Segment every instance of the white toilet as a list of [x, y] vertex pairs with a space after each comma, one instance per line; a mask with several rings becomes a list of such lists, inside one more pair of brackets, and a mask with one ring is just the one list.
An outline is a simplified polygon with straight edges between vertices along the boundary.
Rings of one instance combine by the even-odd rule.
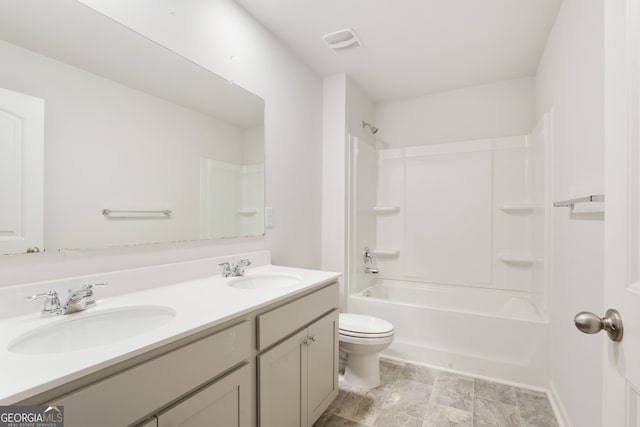
[[353, 387], [363, 389], [371, 389], [380, 385], [379, 352], [385, 349], [392, 343], [394, 336], [394, 327], [390, 322], [370, 316], [347, 313], [339, 313], [339, 342], [340, 350], [344, 351], [347, 355], [344, 378], [346, 384]]

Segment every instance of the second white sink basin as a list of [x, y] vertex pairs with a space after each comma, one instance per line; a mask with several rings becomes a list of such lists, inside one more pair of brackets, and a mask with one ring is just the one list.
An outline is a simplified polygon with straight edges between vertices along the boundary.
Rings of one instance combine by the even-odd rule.
[[169, 307], [159, 306], [134, 306], [110, 309], [93, 312], [89, 311], [65, 316], [52, 320], [53, 323], [34, 329], [14, 339], [7, 347], [10, 352], [22, 354], [49, 354], [75, 351], [114, 343], [149, 331], [164, 325], [175, 317], [175, 311]]
[[295, 285], [300, 283], [301, 278], [298, 276], [282, 273], [265, 273], [261, 274], [249, 275], [229, 279], [228, 286], [241, 289], [261, 290], [282, 288]]

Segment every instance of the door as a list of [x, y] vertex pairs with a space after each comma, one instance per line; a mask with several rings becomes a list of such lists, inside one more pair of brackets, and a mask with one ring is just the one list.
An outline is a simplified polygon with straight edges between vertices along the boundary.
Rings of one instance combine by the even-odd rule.
[[260, 427], [297, 427], [306, 426], [306, 401], [303, 397], [303, 386], [306, 382], [307, 365], [306, 360], [306, 350], [308, 335], [308, 330], [304, 329], [258, 357], [258, 415]]
[[0, 88], [0, 254], [15, 253], [22, 253], [35, 246], [42, 248], [43, 242], [43, 170], [44, 118], [44, 100]]
[[309, 338], [307, 349], [308, 372], [307, 377], [307, 389], [308, 425], [311, 426], [323, 413], [338, 394], [338, 321], [338, 311], [334, 311], [312, 324], [309, 328], [308, 334]]
[[195, 393], [172, 408], [158, 416], [158, 427], [204, 427], [208, 426], [243, 427], [250, 427], [250, 416], [251, 370], [248, 364], [208, 386], [200, 391]]
[[603, 1], [605, 10], [605, 179], [606, 203], [605, 226], [605, 273], [604, 296], [605, 308], [616, 308], [620, 313], [624, 328], [621, 342], [617, 343], [604, 338], [603, 391], [603, 426], [640, 426], [640, 137], [640, 111], [638, 107], [640, 95], [640, 78], [638, 64], [639, 53], [640, 0]]

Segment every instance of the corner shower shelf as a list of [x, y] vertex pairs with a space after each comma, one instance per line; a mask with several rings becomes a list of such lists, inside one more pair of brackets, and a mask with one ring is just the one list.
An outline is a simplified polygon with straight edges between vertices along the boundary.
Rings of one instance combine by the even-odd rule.
[[500, 206], [501, 210], [508, 213], [530, 213], [537, 209], [542, 209], [541, 205], [530, 203], [505, 203]]
[[399, 256], [401, 250], [393, 248], [391, 249], [373, 249], [373, 254], [378, 256], [391, 257], [395, 257]]
[[540, 258], [537, 258], [531, 255], [515, 254], [499, 254], [498, 259], [503, 262], [508, 264], [531, 265], [535, 263], [540, 263], [544, 261]]
[[401, 207], [397, 206], [374, 206], [372, 211], [376, 214], [394, 214], [399, 212]]
[[244, 216], [255, 215], [257, 212], [257, 210], [245, 209], [241, 210], [239, 210], [236, 212], [240, 215], [246, 215]]

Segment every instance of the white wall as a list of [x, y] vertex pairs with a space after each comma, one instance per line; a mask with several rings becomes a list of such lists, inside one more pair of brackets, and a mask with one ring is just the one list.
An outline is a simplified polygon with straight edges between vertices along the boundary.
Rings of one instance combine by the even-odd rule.
[[327, 270], [343, 272], [345, 267], [345, 210], [346, 196], [345, 192], [346, 172], [346, 75], [341, 74], [326, 77], [323, 81], [323, 108], [322, 157], [322, 217], [321, 250], [321, 267]]
[[127, 0], [85, 0], [83, 2], [224, 77], [265, 99], [266, 189], [266, 204], [274, 208], [275, 227], [267, 229], [265, 237], [131, 247], [108, 251], [95, 251], [78, 255], [67, 253], [4, 257], [0, 258], [0, 284], [19, 283], [115, 269], [261, 249], [271, 249], [274, 263], [304, 267], [319, 267], [320, 252], [321, 172], [321, 115], [322, 89], [320, 79], [268, 32], [232, 0], [196, 0], [181, 2], [165, 2], [154, 0], [141, 0], [134, 3]]
[[[356, 283], [350, 284], [350, 292], [356, 292], [360, 289], [372, 285], [377, 276], [365, 274], [362, 251], [367, 244], [372, 250], [376, 240], [376, 224], [372, 209], [376, 202], [377, 158], [375, 150], [375, 138], [370, 129], [362, 126], [363, 121], [373, 124], [374, 118], [374, 103], [366, 92], [352, 79], [348, 76], [346, 86], [346, 108], [347, 144], [353, 144], [357, 138], [360, 152], [358, 159], [357, 176], [353, 178], [357, 187], [357, 193], [352, 201], [356, 218], [355, 235], [352, 236], [354, 240], [349, 255], [355, 261], [350, 265], [354, 269], [352, 277]], [[347, 145], [348, 150], [352, 145]]]
[[375, 107], [375, 115], [376, 125], [380, 130], [377, 137], [383, 141], [388, 148], [488, 138], [503, 137], [528, 134], [535, 126], [535, 87], [533, 78], [519, 79], [431, 94], [412, 99], [377, 103]]
[[[350, 78], [345, 74], [338, 74], [324, 78], [323, 84], [323, 112], [322, 219], [322, 260], [321, 265], [323, 269], [346, 273], [347, 261], [347, 217], [346, 213], [347, 205], [348, 168], [347, 167], [350, 135], [362, 139], [368, 138], [372, 144], [371, 133], [362, 128], [362, 121], [373, 122], [373, 103], [365, 92]], [[341, 292], [344, 301], [345, 290], [343, 278]], [[375, 233], [373, 223], [369, 228]]]
[[[537, 72], [537, 117], [554, 108], [554, 198], [558, 200], [602, 193], [604, 189], [603, 159], [604, 117], [603, 1], [564, 0], [548, 41]], [[603, 218], [584, 215], [571, 215], [567, 208], [554, 208], [553, 273], [551, 319], [551, 382], [572, 424], [579, 427], [599, 426], [601, 418], [602, 392], [602, 337], [588, 336], [579, 332], [573, 325], [573, 316], [580, 311], [587, 310], [599, 314], [603, 313]]]

